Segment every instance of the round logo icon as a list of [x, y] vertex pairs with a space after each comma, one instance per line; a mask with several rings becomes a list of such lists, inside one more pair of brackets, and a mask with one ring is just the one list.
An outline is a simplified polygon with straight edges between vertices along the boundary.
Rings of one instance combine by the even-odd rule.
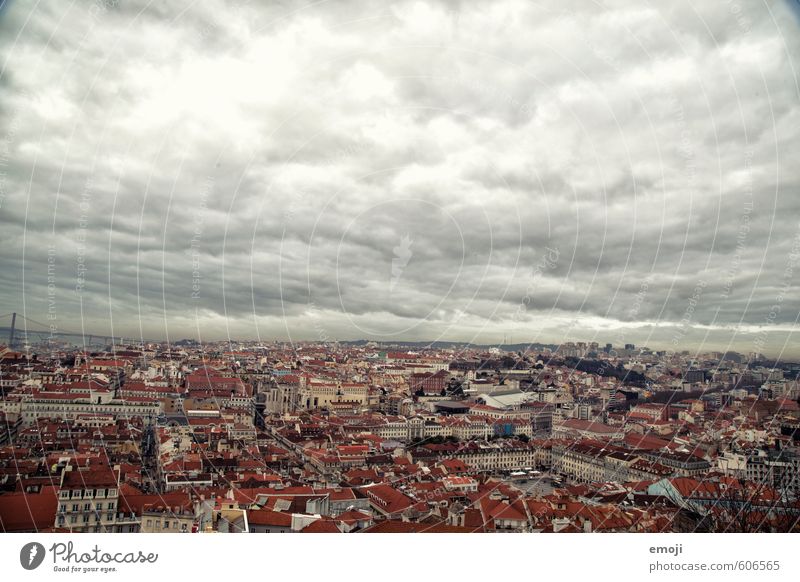
[[37, 542], [30, 542], [23, 546], [20, 552], [20, 562], [23, 568], [27, 570], [33, 570], [40, 566], [44, 559], [46, 552], [44, 546]]

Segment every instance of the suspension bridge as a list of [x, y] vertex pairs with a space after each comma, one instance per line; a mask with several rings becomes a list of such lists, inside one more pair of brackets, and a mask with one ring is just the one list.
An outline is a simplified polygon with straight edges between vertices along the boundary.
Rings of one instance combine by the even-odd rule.
[[[13, 349], [27, 343], [41, 342], [54, 339], [70, 340], [79, 345], [92, 345], [96, 343], [107, 344], [118, 344], [123, 343], [124, 338], [120, 336], [112, 336], [83, 332], [75, 332], [62, 329], [34, 320], [16, 312], [0, 314], [0, 329], [8, 329], [7, 342], [8, 347]], [[4, 326], [7, 321], [8, 327]]]

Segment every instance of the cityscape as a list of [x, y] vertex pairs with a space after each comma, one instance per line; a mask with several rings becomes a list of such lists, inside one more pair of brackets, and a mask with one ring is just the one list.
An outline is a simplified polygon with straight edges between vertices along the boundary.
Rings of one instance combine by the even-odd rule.
[[759, 354], [655, 352], [643, 347], [579, 342], [535, 349], [508, 350], [501, 346], [406, 346], [363, 341], [339, 343], [222, 342], [202, 345], [186, 339], [170, 344], [114, 345], [105, 350], [34, 348], [0, 350], [0, 491], [0, 521], [5, 532], [287, 533], [664, 532], [788, 532], [800, 529], [800, 406], [800, 364], [769, 361]]
[[[353, 565], [393, 582], [412, 575], [460, 578], [614, 576], [615, 582], [685, 570], [709, 572], [708, 581], [734, 571], [798, 579], [793, 534], [800, 529], [800, 0], [638, 2], [633, 0], [162, 0], [0, 1], [0, 572], [10, 580], [29, 575], [117, 575], [120, 582], [155, 576], [221, 578], [247, 572], [276, 577], [351, 578]], [[438, 534], [436, 548], [423, 536], [329, 538], [251, 534]]]

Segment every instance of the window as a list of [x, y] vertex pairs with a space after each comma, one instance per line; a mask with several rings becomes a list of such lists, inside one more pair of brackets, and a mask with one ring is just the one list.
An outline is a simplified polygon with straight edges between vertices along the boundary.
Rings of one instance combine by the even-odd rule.
[[72, 523], [77, 523], [77, 516], [72, 515], [70, 521]]
[[114, 517], [114, 514], [112, 513], [108, 513], [107, 516], [107, 520], [109, 521], [113, 521]]
[[165, 520], [164, 523], [164, 529], [168, 529], [170, 524], [169, 520]]
[[72, 505], [72, 511], [78, 511], [79, 509], [79, 504], [76, 503]]
[[66, 512], [66, 504], [61, 504], [60, 507], [59, 511], [62, 513]]
[[101, 502], [96, 504], [96, 508], [98, 511], [102, 511], [103, 507], [103, 503]]
[[148, 528], [152, 527], [152, 519], [148, 519], [146, 522], [146, 524]]
[[85, 503], [84, 506], [84, 511], [90, 511], [91, 509], [91, 504], [89, 503]]

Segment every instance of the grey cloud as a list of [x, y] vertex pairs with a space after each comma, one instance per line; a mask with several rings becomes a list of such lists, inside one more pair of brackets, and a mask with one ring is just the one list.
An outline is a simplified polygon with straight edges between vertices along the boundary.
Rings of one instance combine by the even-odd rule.
[[[800, 311], [792, 252], [797, 234], [798, 92], [793, 72], [798, 48], [796, 17], [785, 4], [750, 6], [737, 16], [726, 3], [659, 6], [622, 2], [540, 5], [515, 2], [402, 2], [380, 7], [370, 3], [230, 2], [117, 3], [104, 8], [16, 3], [7, 8], [0, 23], [0, 137], [3, 177], [0, 193], [0, 312], [24, 310], [41, 321], [48, 309], [47, 249], [55, 249], [58, 324], [67, 330], [80, 328], [80, 297], [75, 290], [79, 260], [87, 265], [83, 299], [84, 326], [127, 334], [218, 337], [231, 333], [244, 337], [351, 338], [380, 335], [416, 339], [498, 340], [512, 331], [518, 340], [606, 339], [621, 332], [635, 342], [669, 345], [699, 281], [706, 283], [691, 317], [692, 329], [684, 340], [747, 349], [779, 296], [783, 307], [773, 320], [768, 350], [798, 349], [787, 334]], [[541, 260], [556, 248], [559, 260], [542, 267]], [[199, 274], [200, 293], [192, 299], [192, 285]]]

